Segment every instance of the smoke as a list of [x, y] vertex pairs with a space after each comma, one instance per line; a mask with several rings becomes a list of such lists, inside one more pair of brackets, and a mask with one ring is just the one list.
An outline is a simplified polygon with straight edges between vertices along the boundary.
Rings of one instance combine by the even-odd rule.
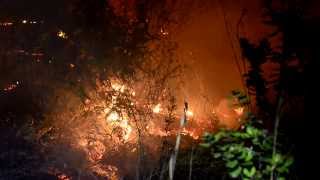
[[[124, 176], [133, 177], [140, 171], [137, 166], [148, 173], [158, 169], [161, 156], [168, 156], [168, 152], [162, 152], [164, 139], [173, 140], [177, 132], [178, 121], [183, 113], [183, 105], [185, 101], [189, 104], [188, 120], [187, 125], [182, 131], [185, 137], [197, 142], [204, 131], [210, 131], [219, 126], [225, 126], [236, 129], [239, 125], [238, 120], [243, 110], [234, 109], [224, 97], [233, 89], [242, 88], [241, 77], [235, 65], [233, 53], [239, 53], [239, 49], [232, 49], [221, 12], [221, 3], [203, 3], [211, 5], [206, 8], [180, 1], [173, 3], [166, 1], [163, 5], [156, 3], [152, 6], [148, 5], [150, 12], [145, 16], [151, 25], [149, 32], [160, 38], [147, 43], [147, 47], [152, 53], [148, 55], [142, 68], [148, 72], [140, 71], [131, 79], [118, 79], [116, 75], [108, 74], [103, 81], [97, 77], [91, 77], [87, 83], [86, 78], [79, 83], [85, 88], [80, 91], [81, 97], [72, 89], [68, 87], [61, 87], [57, 88], [51, 101], [47, 103], [49, 108], [45, 115], [45, 125], [39, 128], [37, 136], [39, 141], [43, 142], [43, 149], [54, 161], [48, 159], [49, 165], [57, 168], [51, 174], [65, 173], [60, 177], [93, 176], [115, 179]], [[129, 22], [136, 22], [141, 15], [136, 14], [136, 1], [109, 1], [114, 9], [116, 15], [126, 17]], [[239, 2], [224, 1], [223, 5], [228, 13], [230, 24], [236, 24], [242, 8]], [[152, 8], [164, 7], [163, 11], [159, 10], [151, 13]], [[47, 135], [50, 136], [49, 140], [44, 140]], [[216, 123], [216, 117], [220, 120], [219, 124]], [[250, 9], [257, 4], [250, 4]], [[247, 2], [241, 5], [246, 6]]]

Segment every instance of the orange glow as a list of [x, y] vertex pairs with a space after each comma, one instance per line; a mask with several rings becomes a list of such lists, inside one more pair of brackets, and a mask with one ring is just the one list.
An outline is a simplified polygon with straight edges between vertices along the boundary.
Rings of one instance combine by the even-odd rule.
[[186, 114], [188, 117], [192, 117], [194, 115], [192, 111], [188, 110], [186, 113]]
[[129, 124], [127, 118], [121, 117], [120, 116], [118, 113], [113, 111], [114, 112], [111, 112], [107, 118], [107, 121], [109, 125], [110, 125], [112, 129], [121, 128], [122, 132], [122, 137], [125, 142], [128, 141], [131, 136], [132, 130], [132, 128]]
[[108, 122], [114, 122], [119, 120], [120, 118], [119, 114], [116, 112], [111, 112], [109, 116], [107, 118]]
[[163, 36], [166, 36], [170, 34], [165, 30], [162, 28], [161, 27], [160, 32]]
[[68, 38], [66, 33], [64, 31], [60, 30], [59, 32], [58, 30], [57, 36], [63, 39], [67, 39]]
[[108, 180], [110, 179], [111, 180], [118, 180], [120, 179], [119, 176], [118, 168], [114, 166], [110, 165], [103, 166], [101, 165], [96, 165], [92, 167], [93, 171], [98, 174], [102, 176], [107, 177]]
[[131, 136], [132, 131], [132, 127], [128, 124], [128, 120], [124, 119], [126, 120], [122, 120], [120, 124], [120, 127], [122, 127], [124, 131], [124, 134], [123, 139], [126, 141], [128, 141]]
[[241, 116], [242, 115], [244, 111], [244, 107], [237, 107], [239, 108], [235, 108], [234, 110], [237, 114], [237, 115]]
[[70, 65], [69, 63], [70, 68], [74, 68], [75, 66], [75, 65], [71, 63]]
[[112, 83], [111, 81], [111, 86], [113, 90], [118, 91], [120, 91], [122, 93], [125, 91], [126, 87], [125, 85], [118, 83], [120, 82], [113, 81]]
[[[87, 92], [88, 96], [81, 105], [78, 111], [71, 115], [75, 122], [70, 130], [74, 140], [72, 146], [85, 152], [87, 160], [90, 164], [88, 168], [92, 171], [100, 175], [109, 179], [118, 179], [118, 167], [112, 166], [108, 167], [99, 162], [103, 161], [109, 153], [125, 153], [129, 156], [135, 156], [140, 151], [137, 142], [140, 131], [147, 140], [146, 143], [154, 145], [158, 142], [150, 142], [150, 139], [166, 137], [173, 138], [180, 133], [184, 135], [189, 139], [198, 140], [207, 126], [209, 118], [200, 118], [202, 112], [195, 106], [190, 105], [190, 110], [186, 111], [186, 116], [193, 120], [188, 121], [185, 128], [179, 128], [180, 119], [183, 114], [183, 106], [178, 106], [176, 111], [181, 113], [173, 113], [172, 118], [172, 125], [168, 129], [164, 121], [168, 115], [165, 107], [168, 107], [168, 102], [164, 99], [159, 98], [151, 101], [147, 98], [149, 94], [144, 91], [145, 87], [145, 82], [133, 84], [126, 83], [116, 78], [112, 78], [114, 79], [103, 81], [96, 80], [95, 90]], [[60, 117], [70, 117], [69, 112], [65, 111]], [[225, 113], [222, 108], [216, 110], [219, 113]], [[239, 109], [230, 111], [235, 114]], [[165, 92], [161, 90], [160, 95], [163, 95]], [[136, 97], [136, 92], [139, 92]]]
[[199, 136], [195, 131], [189, 130], [185, 128], [183, 128], [182, 133], [182, 134], [187, 135], [188, 135], [194, 139], [196, 140], [199, 139]]
[[161, 104], [158, 104], [153, 108], [153, 112], [157, 114], [158, 114], [162, 111]]
[[59, 175], [58, 175], [57, 179], [58, 177], [58, 180], [71, 180], [67, 175], [63, 174]]
[[18, 86], [20, 84], [19, 81], [16, 81], [16, 83], [9, 84], [8, 86], [3, 89], [3, 91], [9, 92], [15, 90]]
[[2, 22], [4, 23], [0, 23], [0, 26], [12, 26], [14, 24], [11, 22]]

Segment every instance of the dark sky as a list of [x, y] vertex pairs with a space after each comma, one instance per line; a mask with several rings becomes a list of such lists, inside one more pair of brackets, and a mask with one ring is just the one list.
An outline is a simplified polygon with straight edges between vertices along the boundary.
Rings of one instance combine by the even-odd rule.
[[63, 9], [65, 5], [62, 0], [50, 0], [46, 1], [42, 0], [1, 0], [0, 3], [0, 19], [11, 18], [26, 18], [49, 19], [54, 19], [61, 14], [61, 10]]

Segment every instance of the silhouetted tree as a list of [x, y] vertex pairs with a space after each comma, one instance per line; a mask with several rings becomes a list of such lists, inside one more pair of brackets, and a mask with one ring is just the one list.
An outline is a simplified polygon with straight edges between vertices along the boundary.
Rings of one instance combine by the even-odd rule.
[[[265, 6], [263, 17], [265, 23], [270, 26], [274, 27], [274, 31], [263, 39], [258, 44], [254, 44], [244, 37], [240, 39], [240, 44], [242, 49], [242, 53], [250, 65], [248, 72], [245, 76], [249, 92], [255, 95], [257, 107], [260, 117], [268, 121], [266, 124], [272, 124], [275, 118], [278, 101], [282, 98], [284, 102], [282, 106], [280, 115], [281, 119], [280, 126], [281, 143], [288, 144], [287, 148], [292, 149], [295, 153], [299, 177], [306, 179], [312, 174], [308, 164], [311, 159], [308, 152], [312, 151], [314, 142], [307, 143], [314, 134], [311, 127], [316, 127], [316, 122], [305, 116], [305, 110], [304, 105], [307, 104], [311, 105], [312, 99], [312, 83], [316, 76], [318, 67], [316, 62], [319, 61], [320, 40], [319, 27], [319, 17], [313, 16], [313, 12], [307, 11], [310, 5], [314, 1], [279, 1], [267, 0], [263, 2]], [[272, 70], [273, 77], [265, 78], [262, 73], [262, 65], [270, 62], [276, 63], [278, 67]], [[268, 88], [272, 90], [277, 98], [275, 102], [270, 101], [266, 92]], [[272, 40], [277, 43], [270, 45]]]

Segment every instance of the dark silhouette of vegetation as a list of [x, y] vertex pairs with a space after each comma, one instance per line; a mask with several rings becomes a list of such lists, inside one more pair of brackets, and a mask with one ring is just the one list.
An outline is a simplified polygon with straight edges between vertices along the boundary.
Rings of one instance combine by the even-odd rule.
[[[295, 169], [296, 174], [299, 178], [304, 179], [311, 176], [310, 160], [309, 151], [313, 151], [312, 142], [307, 142], [313, 132], [309, 126], [317, 127], [316, 122], [305, 116], [305, 103], [312, 107], [310, 96], [312, 89], [310, 84], [315, 78], [316, 70], [318, 67], [316, 62], [319, 60], [319, 28], [319, 18], [314, 16], [314, 12], [307, 11], [313, 1], [279, 1], [267, 0], [263, 2], [265, 7], [263, 15], [264, 23], [269, 26], [273, 27], [274, 31], [256, 44], [252, 43], [244, 37], [239, 39], [242, 50], [242, 54], [249, 64], [249, 69], [245, 76], [249, 92], [255, 99], [258, 117], [262, 118], [268, 129], [272, 129], [275, 135], [279, 135], [278, 144], [285, 144], [286, 149], [293, 152], [296, 158]], [[263, 69], [262, 65], [274, 63], [275, 69]], [[276, 99], [272, 101], [267, 91], [273, 92]], [[262, 73], [266, 71], [272, 72], [270, 77], [265, 77]], [[278, 112], [277, 109], [281, 100], [283, 102]], [[276, 118], [281, 119], [280, 122], [275, 122]], [[274, 122], [277, 125], [273, 126]]]

